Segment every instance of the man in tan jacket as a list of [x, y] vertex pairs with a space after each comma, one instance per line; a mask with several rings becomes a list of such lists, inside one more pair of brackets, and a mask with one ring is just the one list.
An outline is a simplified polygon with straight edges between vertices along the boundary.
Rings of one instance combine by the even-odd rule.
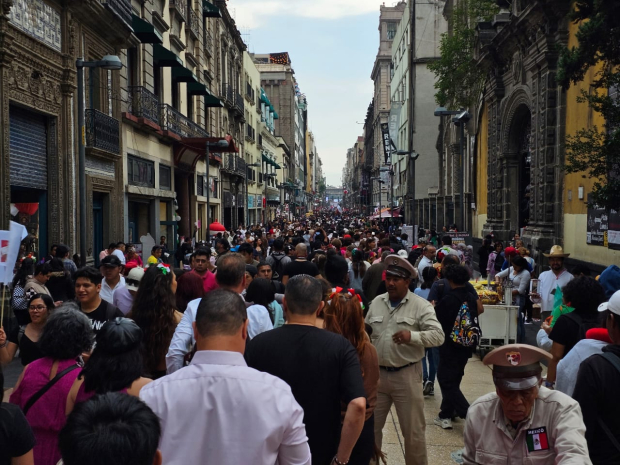
[[576, 401], [560, 392], [541, 387], [541, 359], [551, 360], [550, 354], [536, 347], [519, 344], [510, 344], [492, 351], [483, 360], [484, 365], [493, 365], [493, 375], [496, 391], [480, 398], [471, 405], [468, 412], [464, 435], [465, 448], [463, 458], [465, 465], [507, 464], [568, 465], [591, 465], [585, 435], [585, 427], [580, 407]]
[[51, 292], [47, 289], [46, 285], [51, 275], [51, 268], [49, 264], [45, 263], [36, 265], [35, 269], [34, 276], [28, 279], [24, 287], [24, 292], [26, 296], [30, 297], [36, 294], [46, 294], [51, 296]]

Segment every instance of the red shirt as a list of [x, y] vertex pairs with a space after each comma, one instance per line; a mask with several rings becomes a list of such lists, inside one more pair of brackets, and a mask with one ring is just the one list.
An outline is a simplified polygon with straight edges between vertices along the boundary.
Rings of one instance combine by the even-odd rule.
[[199, 276], [203, 281], [203, 288], [205, 293], [206, 293], [219, 287], [216, 281], [215, 275], [207, 269], [206, 273], [201, 277], [194, 269], [190, 272]]

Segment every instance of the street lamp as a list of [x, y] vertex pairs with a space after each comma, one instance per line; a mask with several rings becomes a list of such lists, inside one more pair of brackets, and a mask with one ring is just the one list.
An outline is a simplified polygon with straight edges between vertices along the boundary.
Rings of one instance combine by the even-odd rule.
[[[246, 229], [250, 228], [249, 227], [250, 222], [249, 215], [249, 204], [248, 183], [248, 173], [246, 172], [245, 188], [246, 198]], [[247, 167], [258, 167], [261, 165], [257, 163], [246, 164]]]
[[408, 156], [408, 162], [412, 162], [407, 168], [407, 175], [409, 179], [407, 185], [407, 189], [410, 190], [409, 195], [410, 206], [410, 210], [407, 215], [410, 215], [409, 221], [410, 219], [412, 226], [415, 225], [416, 220], [415, 215], [415, 163], [419, 156], [419, 155], [415, 150], [411, 151], [397, 150], [394, 154], [401, 156]]
[[211, 147], [216, 148], [225, 148], [229, 146], [229, 142], [225, 139], [221, 139], [216, 142], [205, 141], [205, 154], [207, 182], [207, 205], [206, 214], [207, 236], [207, 241], [210, 242], [210, 221], [209, 217], [210, 213], [210, 149]]
[[[466, 123], [471, 119], [471, 115], [465, 110], [448, 110], [444, 107], [437, 107], [434, 112], [434, 116], [442, 117], [445, 116], [453, 116], [452, 121], [455, 125], [460, 127], [460, 199], [461, 203], [460, 216], [460, 220], [462, 231], [466, 231], [465, 218], [464, 180], [464, 149], [465, 139], [464, 128]], [[443, 131], [443, 118], [442, 121], [442, 133]]]
[[77, 75], [78, 109], [79, 140], [78, 144], [79, 154], [79, 198], [80, 208], [79, 212], [80, 220], [79, 232], [80, 250], [80, 259], [82, 267], [86, 265], [86, 223], [87, 219], [86, 208], [86, 186], [85, 163], [85, 147], [86, 143], [85, 138], [85, 113], [84, 90], [84, 68], [100, 68], [106, 70], [118, 70], [122, 69], [122, 63], [119, 57], [114, 55], [107, 55], [98, 61], [84, 61], [82, 56], [76, 60]]

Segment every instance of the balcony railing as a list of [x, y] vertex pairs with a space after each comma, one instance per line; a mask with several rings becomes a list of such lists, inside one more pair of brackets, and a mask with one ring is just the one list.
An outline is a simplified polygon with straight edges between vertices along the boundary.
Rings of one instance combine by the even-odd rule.
[[187, 21], [187, 13], [188, 9], [187, 0], [170, 0], [170, 1], [169, 5], [170, 9], [174, 9], [183, 21]]
[[245, 104], [244, 99], [239, 93], [235, 93], [234, 96], [235, 100], [234, 101], [234, 108], [242, 115], [244, 114], [244, 110]]
[[115, 14], [123, 21], [127, 24], [131, 26], [132, 22], [132, 11], [131, 0], [100, 0], [101, 3], [105, 5]]
[[190, 29], [190, 33], [192, 33], [197, 40], [200, 35], [200, 20], [201, 16], [198, 15], [197, 12], [190, 7], [188, 10], [188, 20], [189, 18], [188, 24]]
[[160, 107], [160, 126], [164, 129], [184, 138], [199, 137], [208, 137], [208, 133], [198, 125], [169, 105], [163, 103]]
[[243, 178], [247, 177], [247, 165], [245, 161], [240, 157], [231, 153], [227, 154], [224, 154], [223, 163], [220, 169], [231, 174], [237, 175]]
[[147, 119], [159, 125], [160, 117], [160, 107], [158, 98], [144, 87], [140, 86], [128, 86], [129, 100], [129, 104], [128, 111], [134, 116]]
[[116, 154], [120, 154], [120, 121], [110, 116], [95, 109], [85, 109], [86, 135], [86, 146], [99, 149]]

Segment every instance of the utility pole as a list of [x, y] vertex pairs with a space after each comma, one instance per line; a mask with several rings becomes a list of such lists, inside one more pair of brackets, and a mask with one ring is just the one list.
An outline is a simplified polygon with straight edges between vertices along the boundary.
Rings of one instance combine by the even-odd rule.
[[[416, 0], [412, 0], [411, 4], [410, 25], [411, 36], [410, 43], [411, 50], [409, 56], [409, 77], [408, 81], [409, 89], [409, 102], [408, 121], [409, 125], [408, 150], [410, 154], [414, 151], [413, 146], [413, 139], [415, 132], [415, 91], [416, 69]], [[410, 224], [415, 227], [417, 220], [416, 216], [415, 193], [415, 159], [409, 156], [407, 162], [407, 189], [409, 204], [408, 218], [407, 219]]]

